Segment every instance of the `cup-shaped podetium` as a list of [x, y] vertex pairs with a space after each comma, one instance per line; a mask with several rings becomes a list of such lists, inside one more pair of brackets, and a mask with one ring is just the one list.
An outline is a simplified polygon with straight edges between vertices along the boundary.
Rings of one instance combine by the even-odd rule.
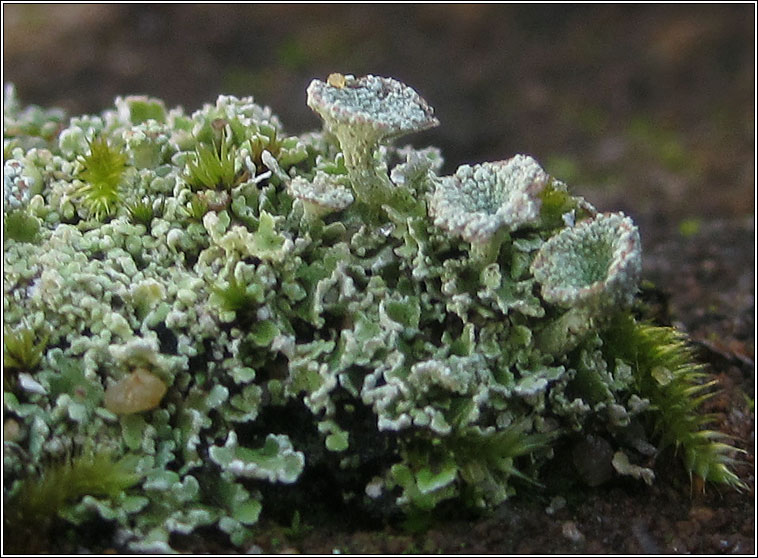
[[540, 332], [536, 341], [543, 351], [555, 355], [564, 354], [578, 345], [588, 332], [592, 330], [598, 320], [610, 315], [616, 308], [623, 308], [631, 305], [636, 292], [641, 270], [641, 250], [639, 234], [631, 219], [620, 213], [597, 214], [593, 219], [562, 230], [542, 245], [531, 265], [533, 276], [540, 283], [542, 296], [546, 302], [567, 310]]
[[509, 160], [460, 166], [454, 175], [437, 178], [435, 188], [429, 200], [429, 209], [435, 225], [463, 239], [471, 244], [473, 256], [488, 262], [495, 261], [505, 234], [527, 224], [536, 223], [539, 219], [541, 203], [540, 193], [548, 182], [549, 176], [531, 156], [517, 155]]
[[433, 115], [433, 110], [416, 91], [397, 80], [369, 75], [359, 78], [349, 75], [331, 74], [326, 82], [313, 80], [307, 90], [307, 102], [309, 107], [321, 116], [328, 131], [337, 137], [345, 158], [345, 163], [357, 194], [371, 203], [382, 196], [377, 191], [390, 182], [386, 177], [383, 181], [377, 178], [374, 160], [374, 153], [380, 143], [414, 132], [437, 126], [439, 122]]
[[330, 213], [341, 211], [346, 208], [353, 202], [354, 198], [351, 190], [340, 183], [334, 176], [318, 171], [311, 182], [301, 177], [295, 177], [288, 183], [287, 188], [289, 194], [302, 203], [306, 219], [314, 219], [321, 218]]
[[601, 311], [613, 307], [630, 305], [636, 292], [641, 270], [641, 249], [638, 229], [630, 218], [621, 213], [605, 213], [563, 230], [544, 243], [538, 252], [531, 266], [532, 273], [541, 286], [542, 297], [546, 302], [566, 308], [583, 307]]

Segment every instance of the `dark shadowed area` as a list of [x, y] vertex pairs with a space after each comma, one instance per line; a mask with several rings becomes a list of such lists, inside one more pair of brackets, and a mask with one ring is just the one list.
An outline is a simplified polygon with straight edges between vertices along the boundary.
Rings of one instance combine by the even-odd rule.
[[[755, 4], [711, 5], [451, 5], [210, 5], [12, 5], [4, 4], [4, 82], [14, 83], [22, 103], [64, 107], [70, 115], [109, 109], [117, 95], [147, 93], [193, 112], [220, 94], [251, 95], [260, 103], [271, 106], [289, 132], [303, 132], [321, 125], [305, 104], [305, 90], [310, 80], [333, 72], [392, 76], [412, 86], [433, 106], [442, 126], [408, 139], [417, 146], [436, 145], [442, 149], [447, 173], [464, 163], [503, 159], [525, 152], [602, 210], [623, 210], [639, 224], [644, 244], [644, 274], [661, 323], [672, 323], [688, 332], [723, 389], [706, 410], [717, 414], [719, 428], [733, 436], [735, 445], [746, 450], [735, 470], [749, 488], [741, 493], [709, 485], [703, 494], [684, 474], [677, 459], [661, 466], [655, 485], [614, 481], [595, 488], [570, 488], [561, 507], [546, 491], [516, 495], [490, 516], [450, 521], [414, 535], [396, 526], [354, 527], [338, 522], [282, 528], [263, 518], [255, 547], [263, 552], [362, 553], [754, 553], [755, 549], [754, 462], [755, 224]], [[194, 552], [226, 552], [225, 541], [192, 537], [175, 546]]]

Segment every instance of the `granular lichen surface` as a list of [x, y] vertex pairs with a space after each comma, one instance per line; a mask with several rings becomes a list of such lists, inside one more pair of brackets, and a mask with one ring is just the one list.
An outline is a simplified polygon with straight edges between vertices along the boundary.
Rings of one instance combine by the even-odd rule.
[[[58, 112], [21, 107], [8, 89], [4, 141], [4, 469], [7, 523], [20, 535], [61, 520], [75, 526], [97, 518], [113, 527], [113, 544], [131, 551], [169, 552], [176, 538], [207, 527], [225, 535], [233, 545], [246, 549], [262, 513], [291, 517], [313, 497], [308, 471], [328, 471], [334, 496], [373, 518], [420, 517], [457, 501], [473, 509], [493, 509], [521, 487], [540, 482], [540, 472], [566, 441], [601, 435], [611, 449], [611, 473], [653, 483], [655, 455], [667, 445], [681, 449], [685, 469], [709, 481], [740, 485], [730, 468], [733, 452], [695, 411], [709, 390], [680, 333], [636, 321], [633, 311], [642, 255], [636, 225], [623, 213], [600, 213], [527, 155], [461, 168], [451, 176], [439, 176], [443, 157], [437, 148], [398, 147], [388, 141], [438, 124], [429, 105], [413, 89], [390, 78], [333, 75], [308, 87], [308, 104], [325, 119], [325, 130], [290, 137], [272, 111], [248, 98], [224, 96], [190, 114], [149, 97], [117, 98], [114, 110], [64, 120]], [[50, 478], [69, 479], [70, 491], [54, 489]], [[57, 135], [33, 133], [60, 122]], [[48, 499], [55, 505], [23, 505]]]

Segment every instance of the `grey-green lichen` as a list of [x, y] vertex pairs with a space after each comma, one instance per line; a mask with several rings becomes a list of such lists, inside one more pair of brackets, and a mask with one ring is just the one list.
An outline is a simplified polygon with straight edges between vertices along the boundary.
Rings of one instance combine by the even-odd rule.
[[541, 200], [539, 195], [550, 179], [533, 158], [519, 154], [509, 160], [492, 163], [488, 162], [473, 166], [465, 165], [460, 166], [454, 175], [437, 179], [435, 190], [430, 199], [429, 210], [436, 226], [467, 241], [472, 247], [472, 254], [491, 260], [495, 259], [504, 235], [510, 232], [537, 222], [540, 215]]
[[[64, 120], [58, 112], [20, 108], [13, 97], [5, 104], [4, 173], [4, 240], [5, 488], [9, 503], [38, 478], [59, 475], [53, 465], [73, 455], [106, 455], [130, 466], [135, 484], [116, 491], [75, 491], [55, 496], [56, 516], [77, 525], [96, 516], [115, 525], [116, 544], [131, 551], [169, 552], [174, 536], [213, 526], [244, 549], [261, 513], [291, 515], [321, 496], [307, 471], [330, 475], [328, 488], [369, 515], [426, 511], [453, 499], [481, 509], [499, 505], [522, 482], [537, 482], [540, 469], [561, 448], [591, 434], [613, 445], [615, 471], [650, 481], [654, 472], [634, 462], [651, 460], [656, 442], [681, 448], [689, 470], [710, 480], [740, 484], [729, 468], [731, 452], [695, 415], [707, 385], [677, 334], [637, 323], [630, 312], [640, 273], [640, 240], [632, 220], [620, 213], [599, 213], [526, 155], [460, 168], [450, 176], [439, 176], [443, 158], [436, 148], [393, 147], [392, 138], [438, 125], [428, 104], [412, 89], [390, 78], [333, 75], [308, 87], [308, 104], [325, 120], [325, 130], [290, 137], [270, 110], [247, 98], [224, 96], [191, 114], [148, 97], [117, 98], [115, 110]], [[92, 149], [108, 150], [97, 172], [117, 194], [99, 205], [92, 202]]]
[[379, 206], [390, 194], [387, 190], [391, 188], [386, 172], [377, 172], [375, 156], [381, 144], [408, 134], [436, 126], [440, 123], [433, 115], [433, 110], [417, 92], [397, 80], [369, 75], [358, 79], [351, 75], [331, 74], [326, 83], [313, 79], [307, 90], [307, 104], [324, 119], [325, 129], [336, 136], [344, 156], [344, 161], [356, 195], [370, 205]]
[[540, 200], [538, 195], [548, 181], [548, 176], [532, 157], [518, 155], [509, 160], [493, 163], [484, 163], [474, 166], [464, 165], [458, 168], [455, 175], [438, 179], [435, 191], [431, 198], [430, 211], [435, 221], [435, 225], [470, 242], [486, 242], [502, 228], [511, 231], [536, 222], [540, 214]]

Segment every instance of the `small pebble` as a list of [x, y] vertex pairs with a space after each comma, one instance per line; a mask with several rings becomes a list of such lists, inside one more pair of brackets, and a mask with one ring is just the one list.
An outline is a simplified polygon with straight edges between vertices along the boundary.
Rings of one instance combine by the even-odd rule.
[[3, 440], [11, 442], [15, 442], [19, 440], [22, 436], [21, 428], [18, 422], [12, 419], [6, 419], [4, 423]]
[[611, 479], [614, 471], [611, 461], [614, 454], [612, 447], [608, 441], [599, 436], [588, 435], [582, 440], [573, 446], [572, 452], [573, 462], [580, 477], [588, 486], [593, 487], [598, 486]]
[[563, 536], [573, 543], [578, 544], [584, 541], [585, 537], [578, 528], [574, 521], [566, 521], [562, 523], [562, 532]]
[[711, 508], [703, 506], [696, 506], [691, 509], [689, 513], [689, 518], [702, 524], [706, 524], [713, 520], [714, 512]]
[[[650, 531], [646, 523], [638, 519], [633, 522], [631, 526], [631, 531], [635, 538], [639, 544], [641, 549], [644, 554], [660, 554], [661, 552], [657, 544], [651, 535]], [[681, 552], [686, 553], [686, 550], [682, 549]]]
[[561, 496], [555, 496], [551, 501], [548, 507], [546, 507], [545, 511], [548, 515], [552, 515], [566, 506], [566, 499]]

